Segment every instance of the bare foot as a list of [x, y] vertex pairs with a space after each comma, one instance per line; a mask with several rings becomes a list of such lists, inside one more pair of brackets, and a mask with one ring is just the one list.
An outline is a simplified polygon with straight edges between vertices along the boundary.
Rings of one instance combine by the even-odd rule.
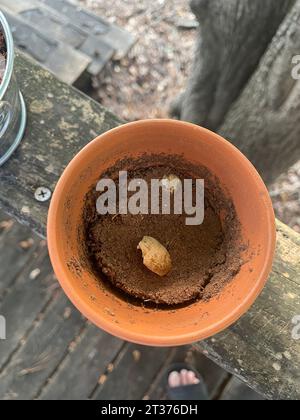
[[171, 372], [169, 376], [168, 381], [170, 388], [175, 388], [180, 386], [193, 385], [199, 384], [200, 380], [196, 377], [196, 375], [193, 371], [189, 371], [185, 369], [184, 369], [179, 372], [175, 371]]

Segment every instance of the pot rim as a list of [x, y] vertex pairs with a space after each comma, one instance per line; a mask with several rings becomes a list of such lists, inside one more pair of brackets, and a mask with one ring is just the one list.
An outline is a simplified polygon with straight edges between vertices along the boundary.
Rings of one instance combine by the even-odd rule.
[[3, 29], [7, 52], [7, 58], [6, 67], [2, 82], [0, 88], [0, 100], [2, 100], [5, 94], [11, 79], [13, 71], [14, 57], [14, 43], [11, 30], [9, 26], [8, 22], [5, 16], [1, 10], [0, 12], [0, 23]]
[[[267, 189], [256, 169], [252, 164], [236, 147], [219, 135], [205, 128], [186, 122], [168, 119], [149, 119], [134, 122], [119, 126], [100, 135], [84, 147], [72, 160], [64, 171], [56, 186], [49, 208], [47, 232], [49, 253], [52, 264], [57, 277], [64, 291], [77, 309], [87, 318], [97, 326], [102, 329], [113, 335], [128, 341], [140, 344], [152, 346], [175, 346], [188, 344], [208, 338], [224, 330], [237, 321], [244, 314], [248, 311], [262, 291], [264, 287], [272, 268], [275, 253], [276, 239], [276, 235], [275, 216], [271, 200]], [[215, 140], [221, 142], [230, 150], [234, 153], [239, 155], [240, 162], [247, 168], [260, 191], [264, 192], [267, 211], [267, 224], [266, 229], [268, 233], [268, 242], [266, 245], [266, 251], [267, 257], [264, 264], [253, 288], [237, 306], [233, 310], [220, 320], [210, 325], [203, 329], [187, 333], [170, 335], [166, 337], [152, 335], [145, 333], [136, 333], [132, 331], [126, 330], [114, 323], [106, 320], [90, 305], [85, 302], [76, 292], [68, 278], [67, 269], [64, 265], [57, 251], [57, 244], [55, 228], [60, 202], [61, 193], [64, 189], [70, 173], [78, 166], [78, 162], [88, 149], [93, 147], [108, 135], [116, 135], [123, 130], [125, 126], [138, 127], [142, 125], [150, 125], [152, 124], [167, 124], [180, 125], [207, 134]]]

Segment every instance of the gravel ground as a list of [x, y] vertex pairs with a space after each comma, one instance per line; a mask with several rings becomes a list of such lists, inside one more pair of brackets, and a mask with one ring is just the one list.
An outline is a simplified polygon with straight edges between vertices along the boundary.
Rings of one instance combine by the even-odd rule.
[[[95, 81], [95, 97], [105, 106], [124, 119], [132, 121], [138, 119], [167, 117], [170, 103], [184, 87], [189, 73], [193, 55], [196, 29], [182, 29], [182, 25], [194, 26], [195, 22], [194, 16], [190, 13], [188, 0], [114, 0], [77, 0], [77, 3], [90, 9], [111, 22], [119, 25], [134, 34], [137, 40], [136, 44], [128, 56], [120, 61], [116, 61], [110, 64], [105, 74], [101, 76], [101, 80]], [[300, 161], [287, 174], [283, 174], [270, 191], [278, 218], [300, 232]]]

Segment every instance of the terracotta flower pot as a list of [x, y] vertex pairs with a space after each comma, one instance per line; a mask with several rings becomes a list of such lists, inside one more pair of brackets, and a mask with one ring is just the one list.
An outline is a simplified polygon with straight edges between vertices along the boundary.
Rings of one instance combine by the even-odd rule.
[[[83, 315], [99, 327], [120, 338], [142, 344], [157, 346], [183, 345], [207, 338], [226, 328], [236, 321], [248, 310], [262, 290], [271, 271], [276, 239], [275, 220], [271, 202], [266, 187], [251, 163], [231, 144], [216, 134], [205, 129], [188, 123], [169, 120], [149, 120], [127, 124], [112, 130], [95, 139], [74, 158], [61, 177], [52, 199], [48, 221], [48, 243], [51, 260], [58, 279], [66, 294]], [[82, 243], [78, 240], [78, 228], [82, 223], [82, 213], [85, 195], [98, 180], [100, 174], [124, 157], [136, 157], [145, 153], [162, 153], [177, 154], [194, 163], [206, 166], [221, 182], [231, 196], [242, 226], [242, 234], [244, 242], [249, 244], [252, 258], [244, 264], [240, 272], [223, 290], [219, 296], [207, 302], [200, 301], [174, 311], [168, 310], [150, 310], [130, 304], [109, 290], [80, 260]]]

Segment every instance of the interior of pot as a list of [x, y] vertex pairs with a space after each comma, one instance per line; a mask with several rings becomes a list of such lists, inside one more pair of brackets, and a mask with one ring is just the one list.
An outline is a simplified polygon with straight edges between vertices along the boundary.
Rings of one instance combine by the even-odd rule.
[[[249, 162], [230, 144], [207, 130], [185, 123], [159, 120], [134, 123], [112, 130], [88, 145], [70, 164], [60, 181], [52, 201], [49, 218], [48, 233], [50, 255], [57, 276], [68, 296], [82, 313], [98, 326], [113, 334], [130, 341], [153, 345], [177, 345], [189, 343], [206, 338], [222, 330], [238, 319], [250, 306], [263, 288], [271, 268], [275, 240], [274, 217], [268, 193], [258, 174]], [[107, 288], [94, 274], [82, 257], [82, 238], [80, 232], [85, 195], [99, 180], [99, 175], [125, 157], [135, 158], [146, 153], [178, 155], [193, 163], [205, 166], [219, 179], [221, 184], [233, 200], [242, 228], [243, 242], [249, 244], [244, 264], [241, 270], [219, 295], [207, 302], [197, 301], [185, 307], [175, 309], [150, 309], [130, 303]]]

